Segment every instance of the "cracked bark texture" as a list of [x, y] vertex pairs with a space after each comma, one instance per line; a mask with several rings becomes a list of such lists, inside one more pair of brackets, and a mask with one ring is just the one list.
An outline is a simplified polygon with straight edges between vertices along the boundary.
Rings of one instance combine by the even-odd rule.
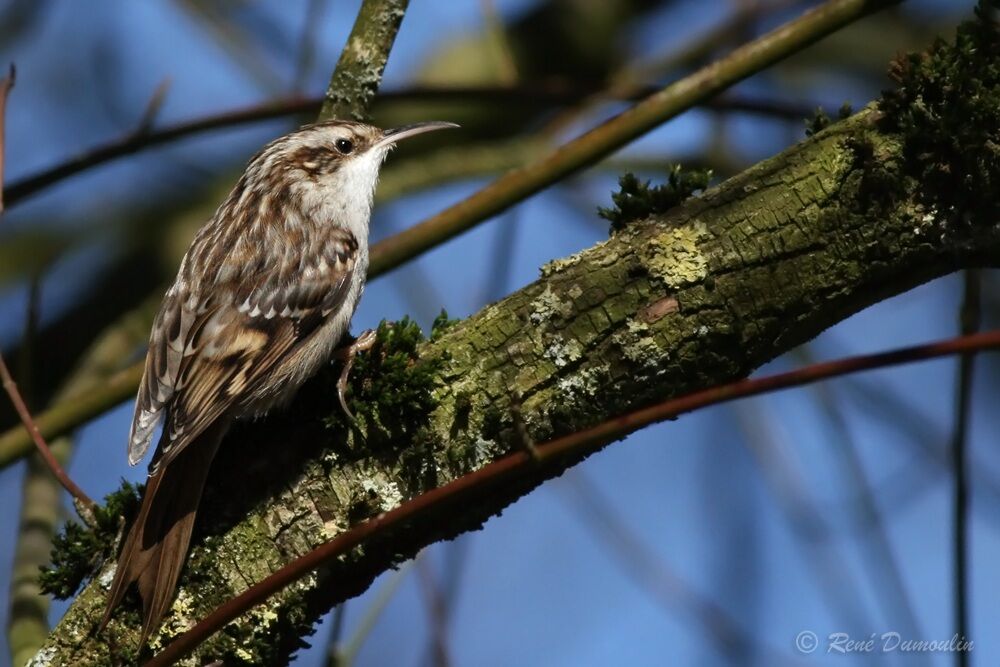
[[[961, 267], [995, 265], [1000, 254], [1000, 229], [995, 221], [955, 222], [929, 205], [925, 186], [903, 170], [902, 141], [877, 127], [878, 112], [873, 106], [673, 210], [635, 223], [602, 244], [543, 267], [539, 280], [449, 329], [442, 337], [422, 345], [419, 364], [438, 359], [436, 407], [421, 435], [373, 443], [323, 427], [318, 417], [336, 412], [336, 399], [312, 384], [289, 412], [232, 432], [214, 467], [182, 589], [154, 649], [233, 595], [355, 523], [503, 456], [516, 446], [509, 411], [511, 392], [520, 392], [526, 425], [536, 442], [570, 432], [654, 401], [737, 378], [870, 304]], [[184, 664], [276, 664], [293, 652], [314, 620], [334, 603], [363, 591], [378, 574], [435, 541], [473, 529], [537, 485], [577, 461], [565, 458], [501, 488], [485, 488], [475, 500], [440, 510], [366, 544], [244, 615], [203, 645]], [[138, 615], [128, 611], [117, 616], [105, 637], [93, 635], [111, 575], [109, 562], [78, 597], [33, 664], [92, 665], [134, 662]], [[874, 171], [896, 177], [872, 186]]]

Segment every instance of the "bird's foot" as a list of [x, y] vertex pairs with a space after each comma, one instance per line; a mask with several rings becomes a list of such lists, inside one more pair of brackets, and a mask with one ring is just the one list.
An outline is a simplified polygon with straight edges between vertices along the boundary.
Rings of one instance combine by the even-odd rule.
[[348, 407], [345, 396], [350, 372], [353, 366], [354, 360], [358, 352], [367, 352], [375, 345], [377, 337], [376, 330], [369, 329], [364, 331], [349, 345], [334, 351], [334, 358], [338, 359], [343, 365], [337, 384], [338, 397], [342, 410], [351, 423], [356, 423], [356, 419]]

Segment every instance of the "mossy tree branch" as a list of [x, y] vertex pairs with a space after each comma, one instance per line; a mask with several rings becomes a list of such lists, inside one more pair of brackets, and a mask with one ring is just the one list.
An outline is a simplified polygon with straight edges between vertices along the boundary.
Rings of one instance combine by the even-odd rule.
[[[344, 430], [327, 372], [308, 385], [289, 412], [232, 432], [215, 465], [196, 542], [178, 598], [156, 647], [239, 591], [357, 522], [483, 466], [519, 446], [510, 410], [512, 392], [519, 392], [523, 421], [536, 442], [568, 433], [653, 401], [737, 378], [868, 305], [958, 268], [1000, 265], [1000, 189], [979, 187], [1000, 177], [1000, 160], [990, 142], [1000, 134], [1000, 54], [993, 26], [983, 21], [964, 26], [955, 46], [938, 45], [928, 56], [900, 61], [900, 91], [674, 209], [631, 223], [606, 242], [543, 268], [541, 279], [415, 348], [412, 367], [404, 359], [359, 373], [355, 387], [370, 405], [360, 416], [368, 437]], [[376, 575], [432, 542], [470, 529], [576, 460], [564, 458], [556, 466], [536, 469], [503, 488], [483, 489], [479, 497], [369, 541], [330, 567], [292, 586], [232, 624], [198, 649], [198, 664], [218, 659], [234, 664], [274, 664], [294, 650], [315, 619], [333, 604], [365, 589]], [[39, 664], [98, 664], [135, 658], [138, 615], [125, 609], [101, 637], [92, 633], [103, 607], [110, 564], [80, 594], [39, 655]], [[432, 399], [391, 402], [418, 376]]]
[[365, 0], [358, 14], [350, 35], [331, 78], [319, 116], [320, 121], [338, 118], [368, 121], [369, 110], [378, 88], [391, 49], [407, 8], [408, 0]]

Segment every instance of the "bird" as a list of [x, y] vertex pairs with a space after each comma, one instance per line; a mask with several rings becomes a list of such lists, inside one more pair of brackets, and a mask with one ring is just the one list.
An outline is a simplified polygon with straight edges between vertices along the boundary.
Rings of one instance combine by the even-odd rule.
[[334, 120], [310, 124], [270, 142], [251, 158], [242, 176], [210, 220], [198, 230], [155, 317], [126, 450], [130, 465], [135, 465], [146, 455], [157, 429], [162, 428], [150, 465], [139, 511], [122, 543], [100, 630], [104, 629], [133, 581], [142, 601], [141, 647], [159, 626], [170, 607], [188, 551], [196, 514], [210, 466], [226, 432], [235, 420], [255, 417], [288, 403], [302, 383], [337, 355], [345, 362], [337, 389], [341, 406], [347, 411], [344, 392], [353, 355], [371, 346], [375, 335], [368, 330], [347, 348], [335, 349], [345, 335], [365, 285], [369, 259], [369, 220], [381, 164], [398, 141], [430, 131], [458, 126], [451, 122], [429, 121], [387, 130], [356, 121]]

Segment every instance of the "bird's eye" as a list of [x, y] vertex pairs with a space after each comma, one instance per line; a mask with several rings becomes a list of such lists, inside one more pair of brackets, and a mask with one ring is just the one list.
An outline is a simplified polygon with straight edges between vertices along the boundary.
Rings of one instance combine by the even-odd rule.
[[336, 149], [342, 154], [346, 155], [351, 153], [354, 149], [354, 144], [349, 139], [341, 138], [336, 141], [335, 144]]

